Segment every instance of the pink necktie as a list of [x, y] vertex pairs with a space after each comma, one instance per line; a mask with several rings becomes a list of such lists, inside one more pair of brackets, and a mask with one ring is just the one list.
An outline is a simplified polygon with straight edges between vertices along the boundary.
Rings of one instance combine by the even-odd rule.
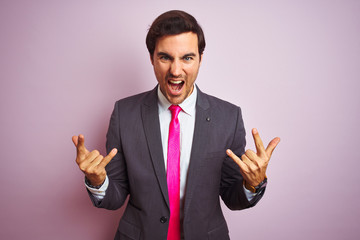
[[179, 106], [175, 105], [171, 105], [169, 108], [172, 114], [172, 117], [169, 128], [168, 148], [167, 163], [167, 180], [168, 190], [170, 205], [170, 214], [169, 227], [168, 231], [167, 240], [180, 240], [180, 126], [178, 118], [178, 115], [181, 110]]

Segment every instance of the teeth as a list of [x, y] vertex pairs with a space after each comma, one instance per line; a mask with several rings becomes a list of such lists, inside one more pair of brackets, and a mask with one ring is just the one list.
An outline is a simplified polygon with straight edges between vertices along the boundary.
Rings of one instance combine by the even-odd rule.
[[176, 81], [177, 80], [169, 80], [170, 83], [175, 84], [179, 84], [183, 81], [180, 80]]

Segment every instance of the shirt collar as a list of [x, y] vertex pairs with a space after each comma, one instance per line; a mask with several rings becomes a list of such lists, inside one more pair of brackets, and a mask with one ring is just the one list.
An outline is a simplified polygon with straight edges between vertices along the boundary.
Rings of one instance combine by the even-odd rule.
[[[195, 116], [195, 109], [197, 97], [197, 88], [194, 83], [194, 88], [192, 93], [181, 103], [178, 105], [181, 107], [182, 111], [191, 116]], [[172, 105], [166, 98], [163, 94], [160, 89], [160, 87], [158, 84], [157, 94], [158, 92], [159, 109], [161, 112], [164, 111], [168, 110], [168, 108]]]

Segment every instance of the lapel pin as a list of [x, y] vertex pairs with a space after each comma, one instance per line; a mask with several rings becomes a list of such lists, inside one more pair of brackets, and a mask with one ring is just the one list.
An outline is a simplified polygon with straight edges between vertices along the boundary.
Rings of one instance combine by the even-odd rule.
[[210, 122], [211, 118], [209, 116], [208, 118], [207, 116], [206, 121]]

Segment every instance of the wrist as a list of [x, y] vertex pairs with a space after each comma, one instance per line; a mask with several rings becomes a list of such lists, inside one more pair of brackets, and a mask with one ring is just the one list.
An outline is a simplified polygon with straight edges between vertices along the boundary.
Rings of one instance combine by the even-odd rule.
[[265, 178], [261, 183], [256, 186], [252, 186], [252, 185], [248, 183], [244, 180], [244, 184], [245, 188], [253, 193], [258, 193], [263, 189], [266, 187], [267, 183], [267, 178], [265, 175]]
[[86, 176], [85, 179], [85, 183], [88, 187], [96, 189], [102, 188], [100, 187], [104, 184], [105, 180], [103, 181], [99, 184], [92, 184]]

